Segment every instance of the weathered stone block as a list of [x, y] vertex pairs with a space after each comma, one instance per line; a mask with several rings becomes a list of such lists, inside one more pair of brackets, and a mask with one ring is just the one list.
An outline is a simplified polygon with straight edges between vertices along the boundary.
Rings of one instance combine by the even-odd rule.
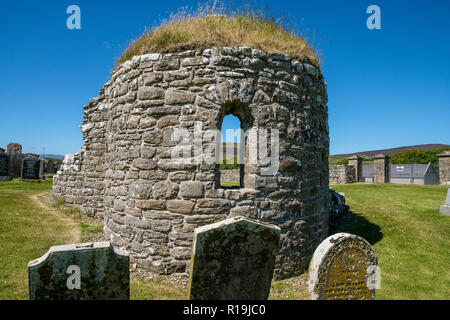
[[134, 160], [133, 159], [132, 166], [139, 169], [146, 170], [154, 169], [156, 166], [156, 161], [150, 159], [142, 158], [138, 158]]
[[165, 199], [174, 198], [176, 195], [178, 191], [178, 185], [174, 183], [166, 181], [163, 181], [156, 183], [153, 190], [153, 197], [156, 199]]
[[151, 73], [144, 73], [143, 78], [145, 86], [146, 85], [151, 85], [160, 82], [163, 78], [163, 74], [159, 72], [155, 72]]
[[195, 100], [195, 94], [191, 92], [187, 91], [183, 91], [174, 89], [168, 89], [166, 93], [164, 102], [169, 105], [178, 104], [182, 104], [193, 103]]
[[183, 213], [187, 214], [192, 212], [193, 210], [194, 203], [192, 201], [184, 200], [169, 200], [167, 204], [167, 209], [172, 212], [179, 213]]
[[141, 87], [138, 92], [138, 99], [143, 100], [145, 100], [164, 99], [164, 95], [165, 93], [164, 89], [157, 87]]
[[157, 125], [158, 128], [163, 128], [169, 126], [174, 126], [179, 124], [179, 117], [174, 115], [167, 115], [169, 116], [165, 116], [158, 120], [156, 125]]
[[184, 181], [180, 183], [180, 194], [182, 197], [189, 198], [199, 198], [203, 197], [203, 184], [199, 181]]
[[136, 200], [136, 207], [143, 209], [148, 209], [161, 210], [165, 209], [166, 205], [166, 202], [162, 200]]

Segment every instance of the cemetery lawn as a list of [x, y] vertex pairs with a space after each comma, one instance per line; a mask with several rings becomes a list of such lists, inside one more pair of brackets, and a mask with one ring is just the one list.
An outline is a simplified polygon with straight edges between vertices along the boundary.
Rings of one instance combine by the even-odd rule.
[[[332, 232], [349, 232], [362, 236], [373, 245], [378, 256], [381, 273], [381, 288], [376, 293], [377, 299], [450, 299], [450, 272], [447, 267], [450, 256], [450, 218], [439, 213], [439, 207], [445, 200], [447, 187], [437, 186], [427, 186], [370, 184], [334, 185], [337, 192], [345, 192], [348, 204], [355, 215], [354, 219], [348, 221]], [[49, 203], [47, 198], [51, 192], [51, 180], [42, 183], [12, 182], [0, 182], [0, 300], [9, 299], [28, 299], [28, 285], [27, 266], [28, 262], [41, 256], [53, 245], [103, 240], [101, 222], [80, 215], [77, 209], [65, 207], [62, 203]], [[132, 275], [131, 286], [131, 299], [155, 300], [160, 299], [186, 299], [187, 290], [174, 285], [164, 275], [147, 280], [135, 279]], [[280, 299], [299, 300], [308, 299], [307, 284], [307, 272], [303, 276], [277, 281], [273, 281], [269, 299]]]
[[44, 209], [39, 203], [35, 196], [51, 190], [52, 180], [47, 181], [39, 183], [12, 181], [0, 182], [0, 299], [28, 299], [28, 281], [27, 266], [28, 262], [41, 256], [53, 245], [70, 243], [78, 238], [79, 231], [71, 219], [56, 216], [54, 212]]
[[376, 291], [376, 299], [450, 299], [450, 272], [449, 268], [450, 254], [450, 217], [440, 214], [439, 206], [445, 203], [448, 186], [427, 186], [384, 184], [349, 184], [331, 186], [338, 192], [344, 192], [346, 196], [346, 202], [355, 216], [353, 220], [343, 224], [332, 232], [347, 232], [362, 236], [372, 244], [377, 254], [381, 275], [381, 288]]

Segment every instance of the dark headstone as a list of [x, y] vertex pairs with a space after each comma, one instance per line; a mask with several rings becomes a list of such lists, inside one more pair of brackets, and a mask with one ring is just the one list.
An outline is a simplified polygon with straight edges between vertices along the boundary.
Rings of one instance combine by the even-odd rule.
[[41, 178], [40, 172], [41, 168], [41, 163], [39, 160], [29, 159], [25, 159], [23, 160], [22, 171], [22, 179], [29, 179], [36, 180]]
[[51, 160], [50, 159], [47, 163], [46, 170], [47, 173], [52, 174], [56, 173], [55, 169], [55, 165], [53, 161]]
[[281, 231], [278, 227], [242, 217], [235, 217], [195, 229], [193, 250], [191, 262], [191, 270], [189, 282], [188, 297], [193, 300], [264, 300], [268, 298], [278, 246]]
[[22, 153], [22, 145], [18, 143], [9, 143], [7, 146], [7, 153], [10, 154], [18, 154]]
[[0, 180], [7, 180], [11, 179], [9, 165], [9, 159], [8, 155], [4, 153], [0, 153]]
[[109, 242], [90, 243], [58, 246], [51, 247], [49, 251], [39, 259], [32, 261], [28, 264], [29, 288], [30, 300], [128, 300], [130, 295], [129, 256], [113, 249]]

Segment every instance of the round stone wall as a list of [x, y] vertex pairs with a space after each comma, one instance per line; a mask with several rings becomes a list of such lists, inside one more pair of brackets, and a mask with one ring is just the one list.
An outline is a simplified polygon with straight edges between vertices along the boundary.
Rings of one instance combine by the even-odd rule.
[[[149, 54], [135, 57], [117, 67], [97, 98], [91, 100], [85, 108], [85, 118], [82, 128], [86, 145], [70, 160], [79, 164], [75, 167], [67, 164], [54, 179], [54, 194], [80, 206], [83, 212], [103, 218], [105, 238], [130, 253], [132, 261], [140, 267], [160, 273], [188, 272], [194, 228], [233, 216], [241, 215], [280, 226], [282, 232], [275, 270], [275, 278], [282, 278], [303, 273], [316, 247], [328, 235], [328, 137], [326, 84], [320, 71], [311, 65], [297, 61], [282, 53], [269, 54], [247, 47], [228, 47], [169, 54]], [[237, 188], [224, 188], [220, 186], [220, 172], [214, 148], [210, 148], [216, 138], [215, 129], [221, 129], [222, 121], [226, 114], [233, 114], [240, 119], [245, 134], [240, 142], [244, 147], [245, 161], [240, 172], [241, 186]], [[258, 153], [255, 160], [253, 149], [267, 144], [267, 158]]]

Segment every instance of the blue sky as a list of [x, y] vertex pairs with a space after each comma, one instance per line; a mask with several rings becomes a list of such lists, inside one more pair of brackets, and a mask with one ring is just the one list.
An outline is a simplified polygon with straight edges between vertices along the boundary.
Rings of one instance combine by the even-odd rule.
[[[304, 25], [310, 37], [314, 36], [314, 45], [321, 50], [322, 71], [328, 84], [330, 140], [330, 154], [344, 153], [409, 145], [432, 143], [450, 144], [450, 18], [450, 0], [417, 1], [343, 0], [289, 1], [266, 1], [275, 16], [287, 15], [299, 26]], [[44, 146], [47, 153], [63, 154], [76, 152], [83, 144], [82, 135], [78, 127], [83, 120], [83, 108], [108, 80], [116, 60], [132, 38], [138, 38], [148, 26], [156, 26], [160, 20], [182, 6], [196, 6], [197, 1], [103, 1], [11, 1], [3, 3], [0, 13], [1, 68], [0, 77], [0, 147], [6, 148], [8, 142], [20, 142], [25, 152], [42, 153]], [[68, 30], [66, 26], [66, 9], [71, 3], [81, 7], [81, 30]], [[365, 26], [368, 15], [365, 8], [376, 3], [381, 9], [381, 30], [370, 30]]]

